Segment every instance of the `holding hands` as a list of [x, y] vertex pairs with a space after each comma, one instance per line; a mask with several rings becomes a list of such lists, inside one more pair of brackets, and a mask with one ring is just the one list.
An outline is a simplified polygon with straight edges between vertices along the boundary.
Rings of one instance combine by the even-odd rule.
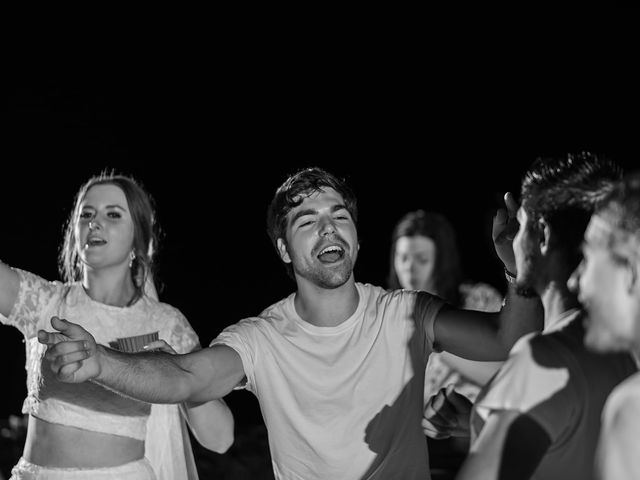
[[455, 392], [453, 383], [445, 388], [443, 388], [435, 395], [433, 395], [425, 407], [424, 416], [422, 423], [423, 429], [428, 436], [435, 439], [442, 439], [452, 437], [465, 437], [470, 436], [469, 419], [472, 407], [472, 403], [467, 397]]
[[48, 346], [45, 356], [58, 380], [69, 383], [80, 383], [98, 376], [102, 370], [98, 358], [98, 349], [94, 338], [90, 333], [80, 326], [55, 316], [51, 320], [51, 325], [57, 332], [38, 331], [38, 341]]

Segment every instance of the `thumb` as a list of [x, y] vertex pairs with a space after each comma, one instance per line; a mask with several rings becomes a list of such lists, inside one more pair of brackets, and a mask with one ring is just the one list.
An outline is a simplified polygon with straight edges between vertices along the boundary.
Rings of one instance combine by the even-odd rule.
[[53, 328], [54, 328], [67, 337], [72, 339], [83, 338], [85, 337], [84, 333], [86, 332], [82, 327], [76, 324], [63, 319], [56, 316], [51, 317], [51, 324]]
[[516, 216], [515, 215], [519, 207], [518, 203], [515, 198], [513, 194], [510, 192], [506, 192], [504, 196], [505, 205], [506, 205], [510, 217]]
[[56, 316], [52, 316], [50, 322], [52, 327], [57, 330], [64, 333], [64, 332], [67, 327], [68, 322], [67, 321]]

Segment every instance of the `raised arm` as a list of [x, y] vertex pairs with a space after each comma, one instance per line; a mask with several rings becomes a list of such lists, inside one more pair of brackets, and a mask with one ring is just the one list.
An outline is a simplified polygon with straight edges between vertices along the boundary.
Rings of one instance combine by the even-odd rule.
[[245, 376], [240, 356], [232, 349], [225, 346], [216, 346], [183, 355], [173, 355], [162, 352], [128, 354], [97, 345], [93, 336], [77, 324], [53, 317], [50, 324], [60, 333], [40, 330], [37, 335], [40, 342], [47, 345], [46, 357], [58, 379], [63, 382], [76, 383], [91, 380], [130, 397], [151, 403], [177, 403], [185, 401], [202, 402], [223, 397], [233, 389]]
[[0, 314], [6, 317], [8, 317], [17, 299], [19, 288], [19, 279], [17, 273], [7, 265], [0, 261]]
[[543, 308], [539, 298], [525, 298], [515, 293], [514, 287], [510, 285], [505, 304], [500, 312], [493, 313], [459, 309], [448, 307], [441, 309], [435, 320], [434, 334], [438, 347], [455, 355], [472, 360], [489, 361], [505, 360], [513, 344], [524, 334], [535, 331], [541, 331], [543, 324]]
[[[467, 359], [485, 361], [505, 359], [514, 343], [524, 334], [542, 329], [544, 312], [539, 297], [529, 298], [517, 294], [513, 283], [509, 282], [508, 290], [503, 307], [498, 313], [491, 313], [447, 307], [441, 309], [435, 320], [434, 333], [436, 343], [441, 349]], [[493, 220], [492, 235], [496, 251], [506, 270], [515, 275], [515, 262], [512, 243], [518, 228], [516, 216], [518, 205], [511, 194], [507, 193], [505, 197], [505, 209], [499, 209]]]

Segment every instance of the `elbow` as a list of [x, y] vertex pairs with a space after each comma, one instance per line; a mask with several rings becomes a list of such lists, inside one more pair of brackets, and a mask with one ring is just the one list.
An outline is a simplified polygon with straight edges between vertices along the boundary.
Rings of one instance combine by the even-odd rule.
[[214, 448], [210, 448], [215, 452], [221, 454], [222, 454], [226, 453], [233, 444], [234, 442], [234, 436], [232, 431], [231, 433], [219, 442], [217, 444]]
[[233, 425], [229, 430], [223, 434], [218, 435], [214, 438], [198, 438], [198, 442], [205, 448], [216, 453], [221, 454], [226, 453], [233, 444], [235, 439], [234, 440]]

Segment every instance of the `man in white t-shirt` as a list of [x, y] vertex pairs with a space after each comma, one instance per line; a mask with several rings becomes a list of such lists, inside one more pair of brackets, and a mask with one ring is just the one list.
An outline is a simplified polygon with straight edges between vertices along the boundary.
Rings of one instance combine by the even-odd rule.
[[[421, 427], [425, 365], [431, 351], [446, 349], [459, 356], [477, 360], [503, 360], [519, 336], [541, 328], [541, 308], [539, 301], [510, 293], [501, 312], [489, 313], [455, 309], [429, 293], [413, 291], [391, 291], [355, 282], [353, 271], [359, 248], [356, 226], [357, 212], [355, 196], [346, 183], [320, 168], [309, 168], [292, 175], [278, 188], [269, 208], [268, 227], [274, 246], [296, 284], [297, 291], [255, 317], [245, 319], [225, 329], [208, 348], [194, 354], [174, 356], [154, 353], [131, 356], [96, 345], [92, 337], [79, 326], [54, 318], [51, 324], [62, 333], [40, 332], [40, 342], [48, 344], [47, 357], [60, 380], [75, 383], [91, 379], [130, 396], [154, 403], [172, 403], [186, 400], [199, 401], [223, 397], [239, 385], [253, 392], [258, 398], [268, 431], [274, 472], [277, 479], [429, 479], [427, 446]], [[515, 201], [507, 195], [507, 210], [500, 210], [494, 221], [493, 231], [497, 252], [508, 270], [514, 271], [513, 254], [509, 234], [514, 228]]]
[[[571, 279], [587, 312], [587, 330], [585, 341], [587, 347], [602, 352], [630, 352], [640, 359], [640, 171], [626, 177], [604, 201], [591, 219], [584, 238], [583, 248], [584, 260]], [[602, 424], [596, 459], [596, 467], [600, 478], [606, 480], [640, 479], [640, 372], [618, 385], [608, 397], [603, 413]]]

